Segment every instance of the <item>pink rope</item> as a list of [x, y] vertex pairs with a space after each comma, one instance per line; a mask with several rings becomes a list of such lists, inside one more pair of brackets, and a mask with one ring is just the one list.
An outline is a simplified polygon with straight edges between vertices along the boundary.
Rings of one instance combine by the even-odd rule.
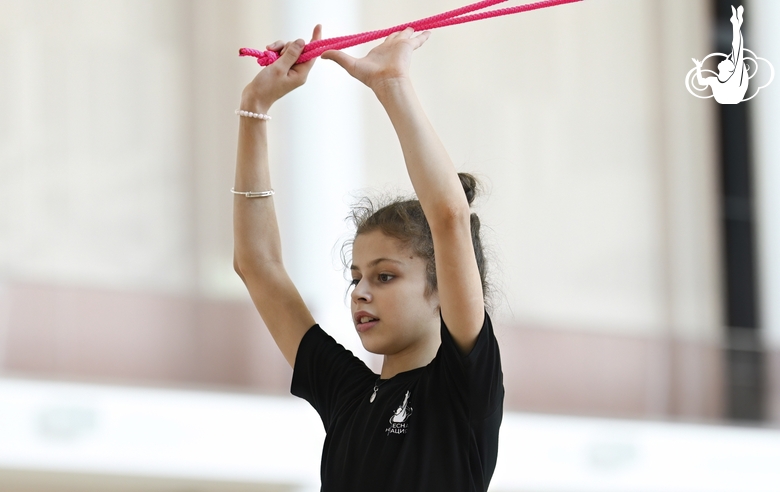
[[[328, 50], [345, 48], [361, 44], [384, 37], [412, 26], [417, 31], [427, 30], [489, 18], [502, 16], [581, 1], [583, 0], [544, 0], [539, 2], [478, 13], [469, 13], [508, 1], [506, 0], [482, 0], [482, 1], [437, 15], [385, 29], [313, 41], [306, 45], [296, 63], [302, 63], [317, 57]], [[271, 64], [279, 58], [279, 52], [270, 50], [262, 51], [249, 48], [242, 48], [238, 51], [240, 56], [254, 56], [262, 67]]]

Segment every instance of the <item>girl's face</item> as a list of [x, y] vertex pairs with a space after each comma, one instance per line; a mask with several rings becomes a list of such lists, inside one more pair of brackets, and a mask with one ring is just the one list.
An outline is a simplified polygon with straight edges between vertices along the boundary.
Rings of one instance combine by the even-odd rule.
[[[396, 355], [422, 348], [431, 343], [438, 343], [440, 325], [438, 296], [435, 292], [426, 300], [425, 293], [427, 282], [425, 261], [412, 253], [398, 240], [377, 230], [358, 235], [353, 242], [351, 271], [354, 288], [351, 294], [351, 308], [353, 320], [363, 345], [369, 352], [387, 355]], [[362, 324], [363, 315], [377, 320]]]

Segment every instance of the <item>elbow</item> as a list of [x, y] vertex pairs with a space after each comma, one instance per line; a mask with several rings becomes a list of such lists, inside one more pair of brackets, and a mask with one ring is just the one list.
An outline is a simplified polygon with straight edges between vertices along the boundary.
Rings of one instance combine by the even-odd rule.
[[238, 276], [243, 280], [241, 281], [245, 280], [237, 257], [234, 254], [233, 263], [234, 270]]
[[470, 222], [471, 210], [466, 202], [462, 203], [447, 203], [437, 207], [436, 211], [428, 219], [431, 229], [447, 228], [446, 229], [461, 227], [464, 225], [468, 226]]
[[253, 278], [264, 275], [271, 271], [275, 271], [284, 268], [281, 259], [273, 258], [268, 258], [242, 257], [234, 252], [233, 264], [234, 270], [245, 283], [247, 277]]

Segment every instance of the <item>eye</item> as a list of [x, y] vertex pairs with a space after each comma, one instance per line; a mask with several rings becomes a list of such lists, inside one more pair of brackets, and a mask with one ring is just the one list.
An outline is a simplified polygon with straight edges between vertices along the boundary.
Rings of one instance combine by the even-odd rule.
[[380, 282], [387, 282], [394, 277], [393, 275], [384, 273], [382, 273], [378, 275]]
[[353, 278], [349, 285], [352, 286], [356, 286], [360, 281], [360, 279], [358, 278], [354, 279]]

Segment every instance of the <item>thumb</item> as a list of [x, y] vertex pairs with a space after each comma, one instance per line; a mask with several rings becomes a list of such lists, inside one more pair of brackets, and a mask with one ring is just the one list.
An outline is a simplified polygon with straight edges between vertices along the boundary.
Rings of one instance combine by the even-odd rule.
[[337, 50], [329, 50], [322, 53], [321, 58], [331, 60], [337, 63], [349, 73], [352, 74], [352, 68], [355, 63], [355, 58], [347, 54]]
[[303, 39], [299, 39], [289, 45], [285, 51], [277, 61], [276, 63], [280, 63], [282, 66], [288, 70], [293, 66], [300, 56], [303, 50], [305, 43]]

